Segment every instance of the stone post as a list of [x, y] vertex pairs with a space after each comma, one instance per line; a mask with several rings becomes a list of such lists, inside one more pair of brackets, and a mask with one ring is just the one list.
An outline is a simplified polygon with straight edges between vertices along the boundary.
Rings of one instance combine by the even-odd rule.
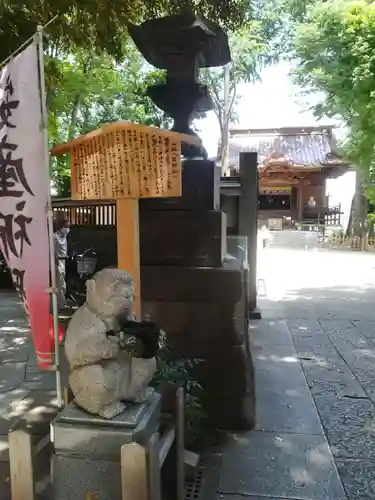
[[242, 187], [239, 203], [239, 236], [247, 236], [249, 272], [248, 281], [248, 304], [250, 316], [256, 319], [260, 319], [260, 313], [256, 310], [257, 306], [257, 235], [258, 209], [258, 198], [259, 194], [258, 183], [258, 156], [256, 152], [241, 152], [239, 161]]

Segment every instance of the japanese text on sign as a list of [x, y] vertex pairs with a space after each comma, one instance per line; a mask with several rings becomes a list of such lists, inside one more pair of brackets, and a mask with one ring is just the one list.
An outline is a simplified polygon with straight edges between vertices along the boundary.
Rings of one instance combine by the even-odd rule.
[[172, 197], [181, 195], [181, 148], [179, 138], [157, 133], [157, 129], [134, 127], [130, 126], [111, 130], [74, 144], [70, 150], [71, 158], [72, 197], [76, 199], [106, 199], [129, 198]]

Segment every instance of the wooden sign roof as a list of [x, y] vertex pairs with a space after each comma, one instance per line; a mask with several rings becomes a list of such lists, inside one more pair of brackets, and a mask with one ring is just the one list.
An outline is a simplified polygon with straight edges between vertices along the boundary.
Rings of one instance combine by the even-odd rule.
[[172, 131], [125, 122], [119, 122], [112, 124], [107, 124], [96, 130], [66, 143], [55, 146], [51, 150], [51, 154], [55, 155], [70, 154], [71, 172], [71, 184], [72, 198], [79, 200], [89, 200], [129, 198], [170, 197], [181, 196], [181, 142], [197, 145], [201, 144], [198, 136], [180, 134]]

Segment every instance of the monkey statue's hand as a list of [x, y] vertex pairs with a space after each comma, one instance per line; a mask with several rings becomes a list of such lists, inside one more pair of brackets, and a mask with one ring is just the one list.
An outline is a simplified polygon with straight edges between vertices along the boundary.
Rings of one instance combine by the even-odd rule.
[[153, 323], [144, 321], [140, 322], [122, 319], [122, 322], [118, 322], [119, 326], [119, 330], [107, 332], [107, 336], [116, 336], [119, 340], [120, 349], [124, 349], [131, 353], [134, 357], [138, 357], [146, 359], [150, 359], [156, 356], [157, 353], [162, 345], [161, 341], [165, 335], [162, 331], [155, 327]]

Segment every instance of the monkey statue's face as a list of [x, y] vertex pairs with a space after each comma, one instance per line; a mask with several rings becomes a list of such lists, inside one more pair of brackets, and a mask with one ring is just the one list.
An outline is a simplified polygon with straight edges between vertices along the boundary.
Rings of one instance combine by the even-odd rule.
[[132, 311], [132, 304], [134, 296], [134, 289], [133, 280], [127, 272], [115, 269], [105, 269], [95, 274], [92, 279], [87, 281], [86, 286], [87, 290], [86, 301], [89, 307], [101, 316], [106, 318], [109, 323], [115, 323], [117, 318], [121, 315], [125, 315], [131, 317]]
[[107, 313], [115, 315], [116, 317], [120, 314], [124, 313], [126, 310], [130, 310], [131, 308], [133, 297], [133, 287], [129, 291], [129, 285], [125, 283], [121, 280], [117, 280], [112, 283], [108, 285], [107, 292], [107, 296], [104, 307]]

